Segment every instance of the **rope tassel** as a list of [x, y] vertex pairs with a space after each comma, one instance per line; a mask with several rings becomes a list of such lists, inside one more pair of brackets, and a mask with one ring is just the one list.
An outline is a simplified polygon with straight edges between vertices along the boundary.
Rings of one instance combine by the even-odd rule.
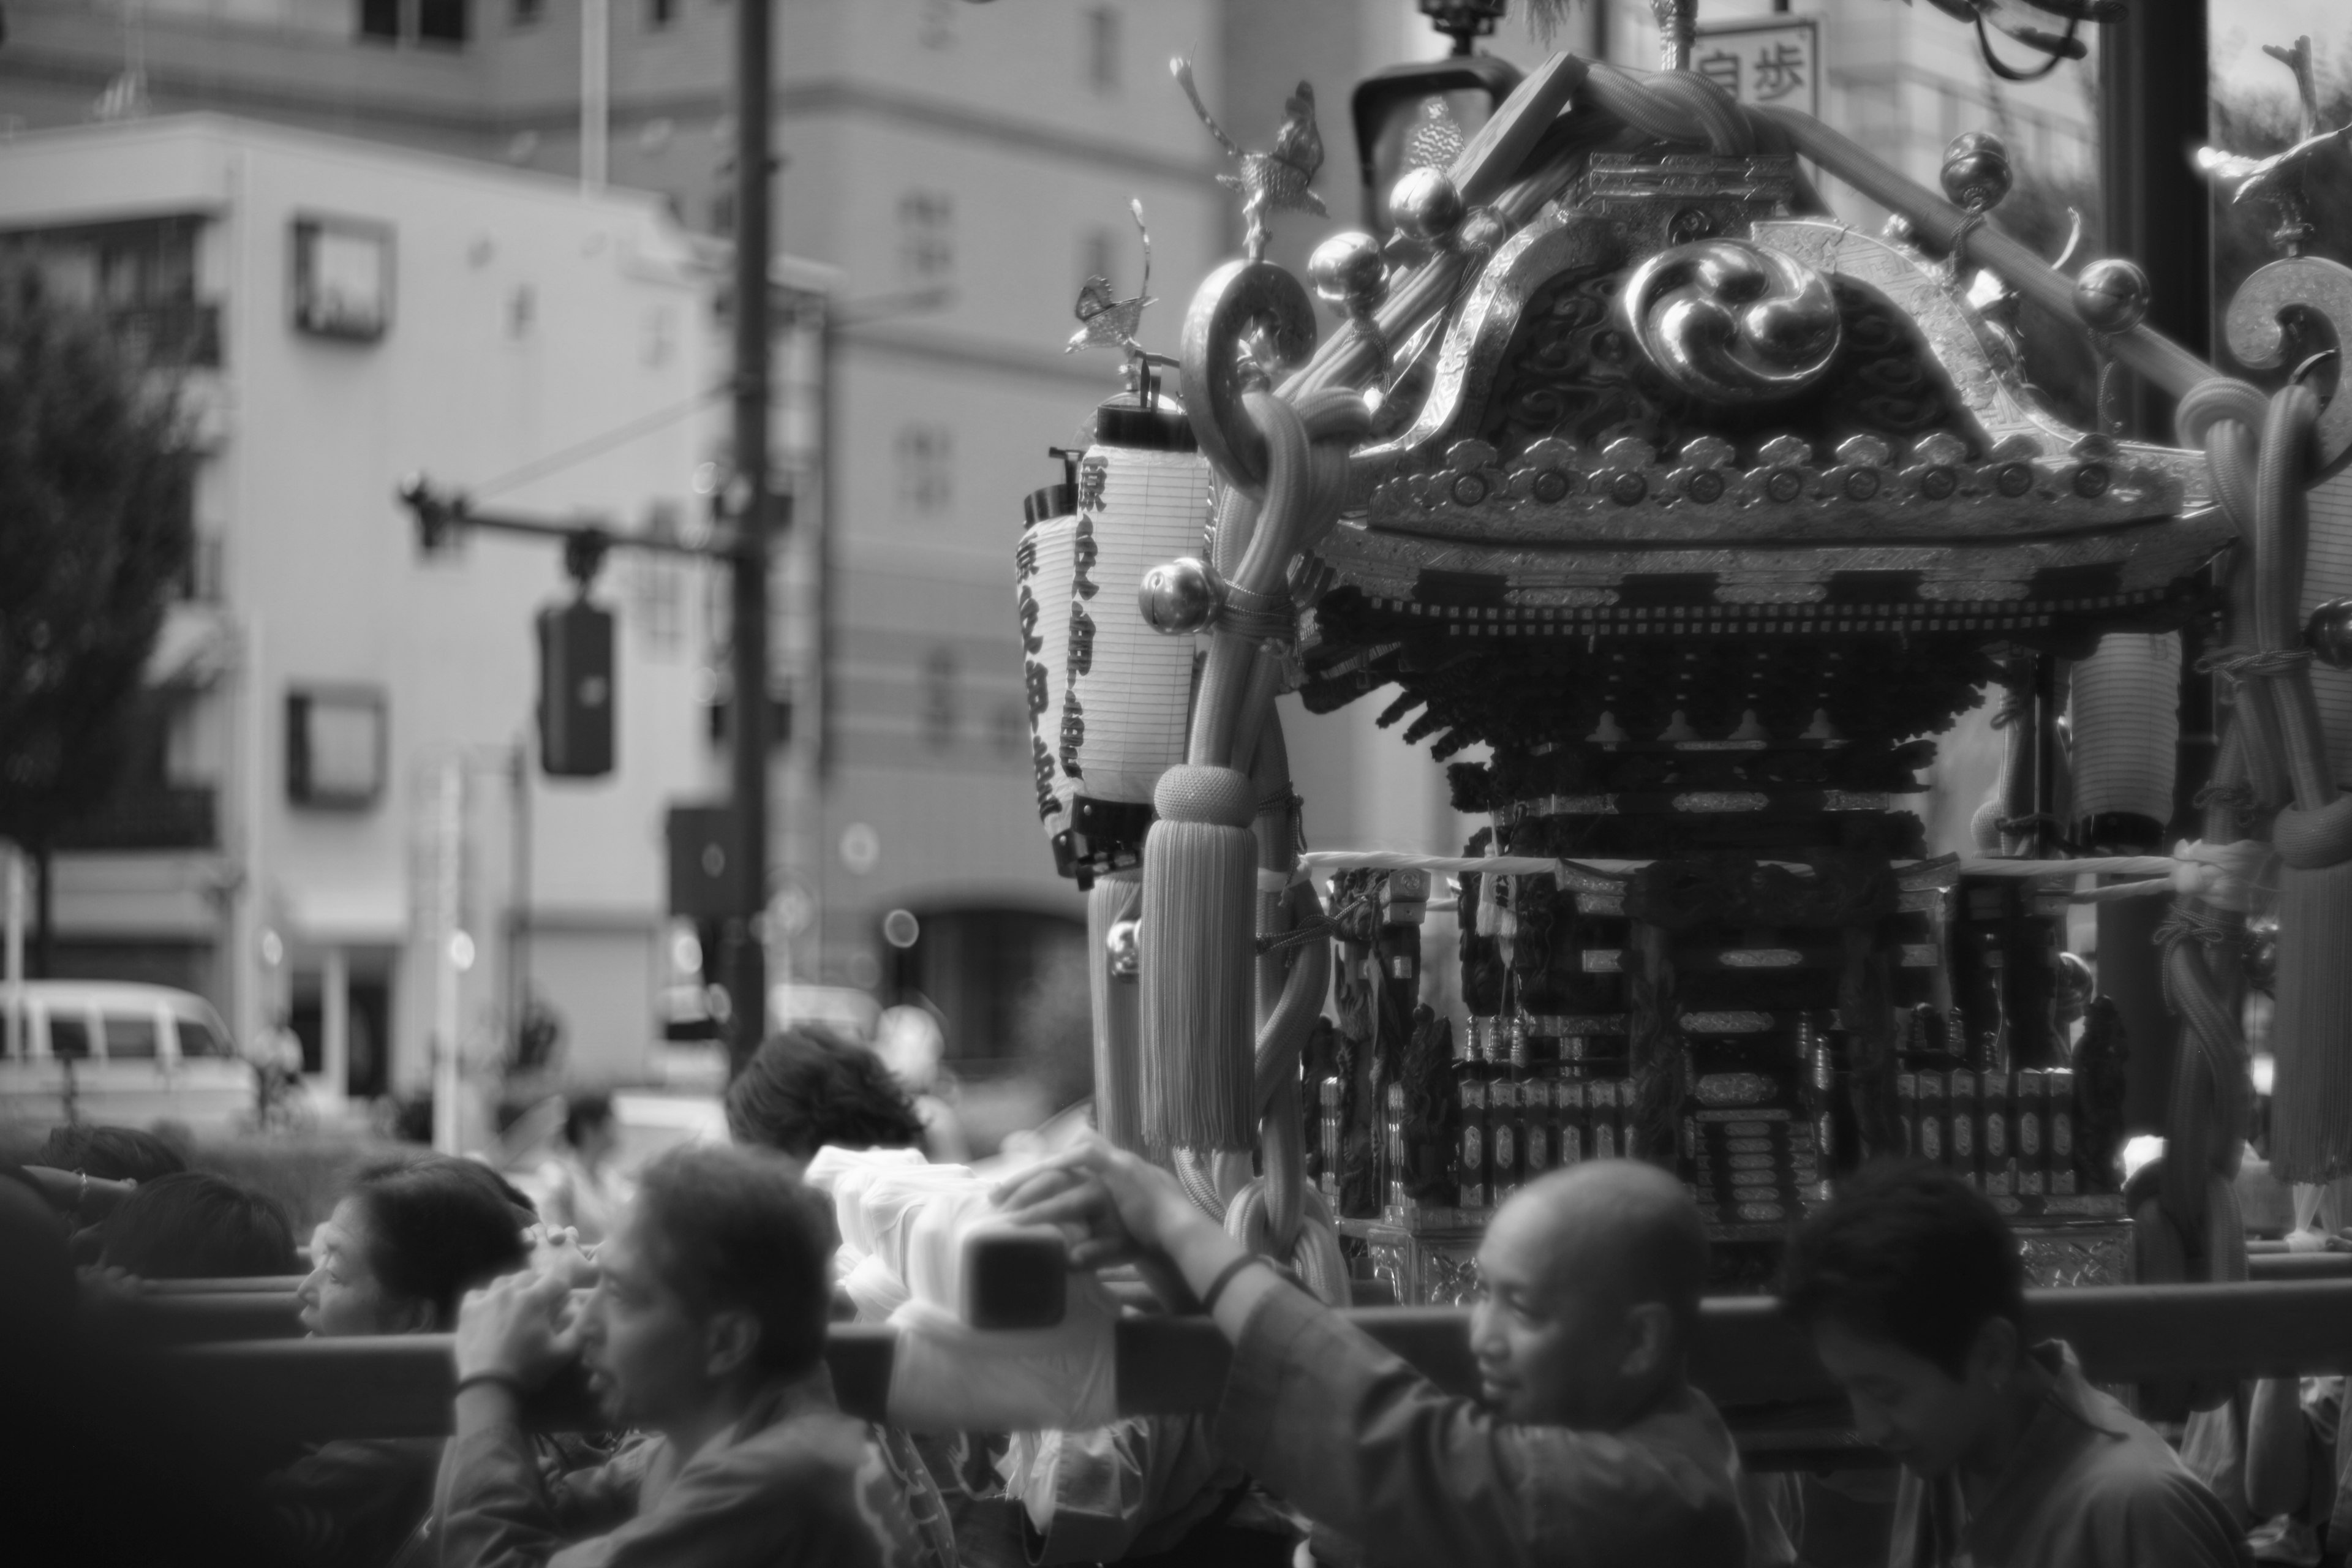
[[1249, 916], [1255, 900], [1257, 847], [1251, 826], [1257, 803], [1246, 775], [1229, 768], [1181, 764], [1163, 774], [1154, 794], [1158, 817], [1145, 839], [1141, 941], [1141, 1010], [1145, 1044], [1142, 1130], [1150, 1147], [1227, 1151], [1255, 1148], [1259, 1126], [1254, 1087], [1255, 939]]

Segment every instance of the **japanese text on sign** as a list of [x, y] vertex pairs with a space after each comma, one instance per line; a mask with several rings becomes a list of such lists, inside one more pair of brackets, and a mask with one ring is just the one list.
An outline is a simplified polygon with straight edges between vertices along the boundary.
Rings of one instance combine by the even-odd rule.
[[1718, 84], [1742, 103], [1795, 108], [1815, 115], [1821, 111], [1821, 63], [1819, 19], [1777, 16], [1769, 19], [1699, 26], [1692, 54], [1692, 69]]

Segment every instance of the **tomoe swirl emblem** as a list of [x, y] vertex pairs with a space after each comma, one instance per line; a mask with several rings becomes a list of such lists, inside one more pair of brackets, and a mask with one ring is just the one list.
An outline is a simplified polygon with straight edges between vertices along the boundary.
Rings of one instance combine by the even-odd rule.
[[1654, 368], [1687, 394], [1717, 404], [1763, 404], [1791, 396], [1816, 383], [1833, 362], [1843, 339], [1839, 310], [1830, 284], [1822, 275], [1790, 257], [1737, 240], [1718, 239], [1683, 245], [1660, 253], [1636, 268], [1619, 295], [1620, 323]]

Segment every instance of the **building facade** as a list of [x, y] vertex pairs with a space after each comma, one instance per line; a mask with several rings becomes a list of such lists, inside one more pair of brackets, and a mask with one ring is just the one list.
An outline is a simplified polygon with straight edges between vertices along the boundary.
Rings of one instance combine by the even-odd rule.
[[[1328, 222], [1283, 216], [1273, 257], [1298, 270], [1316, 240], [1361, 221], [1348, 94], [1379, 68], [1445, 51], [1411, 0], [776, 0], [776, 243], [823, 268], [788, 372], [798, 401], [779, 432], [795, 516], [779, 571], [776, 681], [793, 716], [775, 776], [772, 973], [797, 983], [918, 989], [944, 1006], [956, 1055], [1010, 1055], [1022, 996], [1075, 942], [1081, 900], [1055, 876], [1032, 813], [1009, 583], [1022, 496], [1059, 475], [1045, 448], [1076, 442], [1086, 411], [1116, 385], [1111, 355], [1062, 353], [1079, 280], [1103, 272], [1126, 294], [1141, 273], [1128, 199], [1143, 201], [1154, 245], [1147, 345], [1172, 352], [1184, 300], [1207, 268], [1239, 249], [1234, 198], [1213, 181], [1223, 160], [1167, 76], [1171, 55], [1192, 58], [1206, 101], [1244, 146], [1266, 146], [1299, 79], [1318, 88]], [[689, 0], [16, 0], [0, 60], [0, 113], [35, 126], [135, 110], [215, 109], [651, 194], [687, 226], [722, 242], [731, 224], [731, 6]], [[1959, 130], [2003, 130], [2033, 171], [2088, 170], [2092, 140], [2086, 67], [2022, 89], [1997, 82], [1976, 58], [1971, 35], [1930, 7], [1820, 0], [1820, 110], [1932, 185], [1944, 143]], [[1425, 752], [1375, 726], [1376, 700], [1311, 717], [1283, 704], [1312, 842], [1453, 851], [1467, 834]], [[1572, 12], [1564, 41], [1620, 64], [1653, 66], [1656, 41], [1647, 0], [1596, 0]], [[1515, 15], [1482, 47], [1531, 68], [1545, 53]], [[1773, 0], [1702, 0], [1703, 24], [1770, 16]], [[1828, 195], [1857, 224], [1879, 219], [1849, 191]], [[700, 437], [723, 457], [723, 420]]]
[[656, 992], [670, 980], [661, 831], [668, 805], [709, 795], [719, 769], [696, 697], [709, 654], [709, 572], [698, 563], [614, 554], [592, 590], [617, 616], [615, 770], [604, 779], [549, 780], [536, 757], [534, 613], [576, 593], [550, 545], [475, 534], [427, 556], [394, 489], [419, 471], [503, 509], [601, 520], [615, 531], [691, 528], [700, 437], [688, 417], [643, 429], [648, 413], [694, 414], [720, 378], [709, 359], [708, 271], [655, 197], [630, 192], [584, 198], [571, 183], [448, 157], [196, 114], [26, 133], [0, 157], [0, 242], [30, 254], [67, 293], [147, 321], [173, 352], [200, 452], [192, 496], [197, 563], [150, 665], [159, 721], [142, 775], [55, 860], [60, 968], [88, 977], [155, 979], [211, 994], [246, 1042], [283, 1018], [302, 1037], [314, 1087], [330, 1099], [423, 1088], [450, 1039], [487, 1073], [530, 994], [562, 1019], [570, 1069], [586, 1077], [642, 1076], [650, 1065]]

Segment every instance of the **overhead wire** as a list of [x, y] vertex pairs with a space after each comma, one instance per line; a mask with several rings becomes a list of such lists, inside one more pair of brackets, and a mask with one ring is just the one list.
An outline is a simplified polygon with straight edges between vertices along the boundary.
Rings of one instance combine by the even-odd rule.
[[596, 457], [676, 422], [731, 391], [732, 381], [721, 381], [688, 398], [545, 456], [468, 489], [468, 500], [479, 500]]

